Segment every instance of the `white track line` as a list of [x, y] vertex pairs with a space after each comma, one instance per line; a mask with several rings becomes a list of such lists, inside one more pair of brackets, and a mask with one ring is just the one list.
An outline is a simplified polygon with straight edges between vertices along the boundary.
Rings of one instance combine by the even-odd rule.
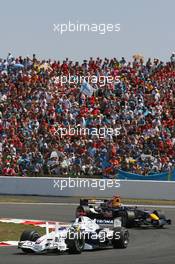
[[135, 204], [125, 204], [123, 205], [130, 207], [128, 206], [144, 207], [155, 208], [156, 207], [160, 208], [175, 209], [175, 205], [160, 205], [156, 204], [156, 205], [142, 204], [137, 205]]
[[[63, 202], [59, 203], [49, 203], [51, 202], [47, 203], [48, 202], [44, 203], [38, 202], [40, 203], [34, 202], [0, 202], [0, 206], [1, 204], [8, 205], [46, 205], [63, 206], [77, 206], [80, 204], [78, 203], [67, 203]], [[156, 205], [150, 204], [152, 205], [146, 204], [123, 204], [126, 206], [130, 206], [145, 207], [154, 208], [152, 207], [164, 208], [171, 209], [175, 209], [175, 205], [162, 205], [154, 204]]]
[[43, 203], [45, 202], [0, 202], [0, 206], [2, 204], [18, 205], [22, 204], [23, 205], [50, 205], [65, 206], [63, 205], [67, 206], [71, 206], [73, 205], [76, 206], [80, 204], [76, 203], [56, 203], [52, 202], [54, 203], [48, 202]]

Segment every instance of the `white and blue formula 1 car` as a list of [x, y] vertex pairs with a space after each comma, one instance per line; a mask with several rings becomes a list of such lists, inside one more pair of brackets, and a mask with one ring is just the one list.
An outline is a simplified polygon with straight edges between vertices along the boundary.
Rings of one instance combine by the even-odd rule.
[[46, 224], [46, 233], [44, 236], [40, 236], [37, 231], [29, 231], [27, 230], [22, 233], [19, 241], [18, 246], [24, 253], [46, 253], [51, 252], [60, 253], [67, 252], [71, 254], [80, 254], [84, 250], [91, 250], [96, 249], [107, 248], [111, 247], [116, 249], [117, 248], [127, 248], [129, 240], [129, 235], [128, 230], [121, 226], [121, 219], [115, 219], [113, 227], [103, 227], [96, 223], [95, 219], [93, 220], [85, 216], [79, 216], [70, 226], [64, 227], [59, 226], [57, 222], [54, 231], [50, 231], [48, 224]]

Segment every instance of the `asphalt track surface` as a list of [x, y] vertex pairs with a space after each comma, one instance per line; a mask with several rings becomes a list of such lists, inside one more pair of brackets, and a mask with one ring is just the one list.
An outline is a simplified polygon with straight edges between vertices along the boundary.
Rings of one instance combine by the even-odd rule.
[[[127, 249], [116, 249], [100, 250], [89, 252], [84, 252], [80, 255], [57, 255], [53, 254], [43, 255], [25, 255], [16, 247], [0, 247], [0, 264], [54, 264], [58, 263], [69, 264], [84, 264], [88, 263], [105, 264], [109, 263], [130, 264], [175, 264], [175, 209], [167, 209], [167, 208], [162, 211], [164, 211], [168, 217], [172, 219], [172, 225], [160, 230], [151, 228], [130, 229], [130, 242]], [[29, 219], [54, 220], [61, 221], [69, 221], [73, 220], [76, 206], [71, 204], [71, 198], [58, 198], [56, 202], [65, 202], [67, 205], [49, 204], [6, 204], [0, 203], [0, 217], [24, 218]], [[51, 202], [46, 198], [41, 198], [39, 202]], [[74, 200], [74, 202], [78, 202], [78, 199]]]

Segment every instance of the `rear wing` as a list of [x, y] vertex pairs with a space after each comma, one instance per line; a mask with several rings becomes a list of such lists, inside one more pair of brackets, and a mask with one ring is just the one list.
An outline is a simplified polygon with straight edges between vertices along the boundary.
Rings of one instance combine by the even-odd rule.
[[80, 206], [84, 206], [95, 205], [99, 205], [104, 203], [108, 201], [107, 199], [97, 199], [99, 200], [95, 199], [80, 199]]

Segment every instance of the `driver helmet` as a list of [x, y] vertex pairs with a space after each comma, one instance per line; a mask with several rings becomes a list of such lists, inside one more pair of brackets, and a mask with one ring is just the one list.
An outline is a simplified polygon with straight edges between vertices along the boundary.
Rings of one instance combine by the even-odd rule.
[[120, 207], [121, 205], [121, 200], [120, 195], [116, 195], [114, 196], [113, 196], [111, 200], [112, 204], [112, 207]]

